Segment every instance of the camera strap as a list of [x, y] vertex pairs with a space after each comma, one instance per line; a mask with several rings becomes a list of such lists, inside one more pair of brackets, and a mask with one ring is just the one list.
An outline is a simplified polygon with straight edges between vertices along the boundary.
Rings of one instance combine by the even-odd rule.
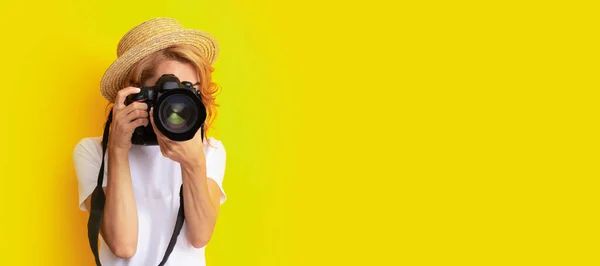
[[[102, 187], [104, 176], [104, 172], [105, 164], [104, 160], [106, 152], [110, 126], [113, 113], [111, 109], [105, 126], [102, 141], [102, 161], [99, 172], [96, 187], [92, 193], [91, 198], [91, 205], [90, 214], [88, 222], [88, 238], [91, 249], [94, 255], [97, 266], [101, 266], [98, 247], [99, 243], [99, 235], [106, 197]], [[173, 250], [184, 223], [184, 210], [182, 185], [180, 188], [180, 206], [178, 212], [174, 230], [164, 256], [159, 265], [160, 266], [164, 266]]]

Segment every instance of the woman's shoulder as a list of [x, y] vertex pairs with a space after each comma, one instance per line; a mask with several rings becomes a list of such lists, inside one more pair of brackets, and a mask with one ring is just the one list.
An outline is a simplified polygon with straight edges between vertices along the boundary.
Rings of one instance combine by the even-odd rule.
[[87, 137], [82, 139], [76, 144], [76, 145], [74, 149], [74, 153], [77, 154], [85, 153], [89, 155], [97, 155], [101, 156], [102, 147], [101, 145], [102, 137]]
[[102, 137], [100, 136], [98, 137], [86, 137], [81, 139], [77, 144], [77, 146], [92, 147], [97, 147], [101, 148]]
[[223, 142], [213, 137], [208, 137], [204, 142], [204, 153], [205, 151], [207, 157], [209, 158], [216, 157], [225, 157], [225, 147], [223, 144]]
[[224, 146], [221, 140], [219, 140], [213, 137], [207, 137], [205, 141], [204, 142], [205, 146], [210, 150], [214, 150], [223, 151], [224, 153], [225, 149]]

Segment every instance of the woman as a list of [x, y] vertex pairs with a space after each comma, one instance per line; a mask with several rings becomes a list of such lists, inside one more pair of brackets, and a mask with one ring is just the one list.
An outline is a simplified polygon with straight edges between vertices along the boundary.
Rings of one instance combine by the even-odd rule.
[[[105, 196], [100, 228], [101, 244], [98, 261], [105, 265], [157, 265], [163, 260], [175, 225], [180, 205], [180, 188], [185, 207], [183, 228], [165, 265], [205, 265], [204, 248], [212, 236], [220, 206], [226, 199], [222, 186], [225, 168], [225, 150], [221, 142], [213, 138], [205, 138], [215, 116], [217, 85], [211, 81], [212, 65], [218, 55], [218, 46], [213, 37], [203, 31], [183, 29], [177, 21], [167, 18], [160, 18], [147, 21], [131, 29], [119, 42], [116, 61], [108, 68], [101, 81], [101, 93], [112, 104], [112, 122], [108, 137], [102, 186]], [[126, 105], [126, 96], [140, 92], [140, 86], [153, 86], [162, 74], [173, 74], [181, 80], [191, 82], [199, 92], [208, 114], [203, 130], [198, 130], [194, 137], [188, 141], [176, 142], [167, 138], [158, 130], [146, 103], [138, 102]], [[91, 195], [95, 188], [102, 162], [102, 138], [85, 138], [78, 143], [74, 151], [74, 162], [79, 183], [79, 203], [82, 210], [92, 210]], [[131, 140], [135, 127], [152, 125], [157, 136], [159, 146], [148, 146], [132, 145]]]

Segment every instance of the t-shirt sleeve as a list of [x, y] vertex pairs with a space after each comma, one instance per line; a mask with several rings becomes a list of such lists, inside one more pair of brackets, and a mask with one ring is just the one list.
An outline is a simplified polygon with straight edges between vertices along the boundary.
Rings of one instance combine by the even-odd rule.
[[210, 138], [211, 144], [206, 155], [207, 165], [207, 178], [213, 179], [218, 185], [221, 191], [220, 204], [224, 203], [227, 197], [223, 188], [223, 181], [225, 172], [226, 158], [226, 152], [224, 147], [221, 141]]
[[[73, 152], [73, 158], [75, 170], [78, 182], [79, 202], [78, 200], [80, 210], [88, 211], [83, 202], [91, 195], [97, 184], [97, 180], [101, 162], [102, 152], [99, 140], [94, 138], [85, 138], [76, 145]], [[106, 187], [107, 181], [105, 172], [105, 177], [103, 181], [103, 187]]]

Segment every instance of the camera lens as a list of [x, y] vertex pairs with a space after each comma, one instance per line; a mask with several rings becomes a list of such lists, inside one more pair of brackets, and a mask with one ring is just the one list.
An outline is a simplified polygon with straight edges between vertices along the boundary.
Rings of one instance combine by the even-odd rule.
[[198, 109], [194, 102], [186, 95], [178, 94], [174, 94], [167, 97], [158, 108], [160, 113], [159, 116], [160, 121], [165, 129], [173, 133], [183, 133], [193, 128], [198, 118]]

